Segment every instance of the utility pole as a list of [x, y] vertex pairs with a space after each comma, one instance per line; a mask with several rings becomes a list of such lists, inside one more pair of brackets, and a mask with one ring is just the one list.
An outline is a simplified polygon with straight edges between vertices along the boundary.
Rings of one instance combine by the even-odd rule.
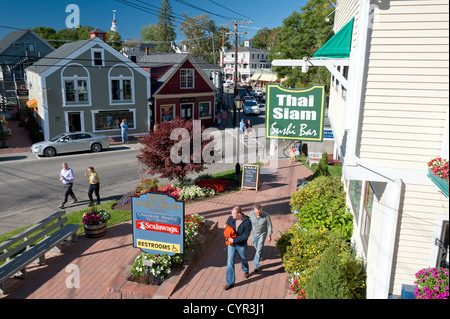
[[[238, 63], [238, 34], [248, 34], [248, 32], [238, 32], [238, 26], [244, 24], [250, 24], [252, 23], [252, 19], [248, 21], [243, 20], [242, 22], [234, 21], [228, 24], [221, 24], [221, 26], [230, 25], [234, 25], [234, 32], [232, 32], [226, 33], [232, 35], [234, 34], [235, 38], [235, 54], [234, 73], [233, 81], [234, 85], [234, 91], [233, 95], [235, 99], [237, 95], [237, 85]], [[233, 125], [235, 126], [237, 125], [236, 120], [236, 107], [234, 102], [233, 105]]]

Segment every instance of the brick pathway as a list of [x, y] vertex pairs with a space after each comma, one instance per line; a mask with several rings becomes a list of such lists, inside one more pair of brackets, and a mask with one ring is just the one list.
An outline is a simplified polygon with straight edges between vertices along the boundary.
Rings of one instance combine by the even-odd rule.
[[[224, 292], [226, 265], [226, 251], [222, 233], [226, 221], [233, 206], [240, 205], [247, 214], [255, 202], [260, 203], [271, 216], [274, 229], [273, 239], [277, 238], [280, 232], [286, 231], [295, 221], [289, 209], [290, 195], [295, 191], [297, 179], [310, 175], [311, 171], [299, 162], [293, 164], [285, 160], [281, 160], [276, 175], [261, 175], [261, 187], [259, 191], [245, 190], [187, 207], [186, 214], [200, 213], [204, 218], [219, 222], [219, 234], [202, 258], [192, 269], [172, 295], [171, 299], [230, 299], [286, 299], [297, 298], [289, 291], [288, 276], [283, 272], [282, 264], [275, 247], [275, 242], [266, 243], [265, 258], [261, 263], [261, 272], [257, 274], [253, 273], [253, 263], [249, 261], [251, 276], [244, 280], [238, 257], [236, 261], [236, 283], [234, 288]], [[89, 239], [82, 235], [76, 243], [69, 243], [64, 246], [65, 250], [63, 254], [50, 254], [46, 266], [29, 266], [28, 271], [28, 278], [24, 280], [9, 280], [7, 284], [10, 294], [0, 298], [23, 299], [73, 299], [104, 298], [107, 288], [111, 286], [119, 274], [123, 274], [140, 251], [132, 247], [131, 222], [109, 227], [106, 236], [98, 239]], [[66, 281], [70, 282], [74, 264], [80, 271], [80, 288], [67, 288]], [[254, 255], [254, 249], [250, 239], [248, 255], [250, 261]]]

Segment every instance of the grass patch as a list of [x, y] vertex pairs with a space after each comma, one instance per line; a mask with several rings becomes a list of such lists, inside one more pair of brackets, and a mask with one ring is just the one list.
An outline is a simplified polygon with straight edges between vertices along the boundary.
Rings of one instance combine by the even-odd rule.
[[[126, 222], [132, 219], [131, 212], [127, 211], [113, 210], [112, 206], [118, 202], [118, 199], [95, 206], [100, 210], [108, 210], [111, 214], [111, 219], [107, 221], [107, 226], [110, 226]], [[76, 224], [80, 225], [77, 234], [84, 234], [84, 228], [82, 222], [82, 217], [85, 212], [90, 210], [91, 208], [88, 207], [83, 209], [76, 211], [68, 213], [65, 215], [68, 219], [67, 224]], [[25, 227], [0, 235], [0, 243], [7, 240], [30, 227], [31, 225]]]

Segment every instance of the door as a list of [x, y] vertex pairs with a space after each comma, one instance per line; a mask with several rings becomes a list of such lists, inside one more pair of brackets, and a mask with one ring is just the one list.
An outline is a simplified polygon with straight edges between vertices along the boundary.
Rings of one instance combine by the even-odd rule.
[[70, 112], [68, 113], [67, 114], [67, 124], [68, 132], [72, 133], [77, 132], [83, 131], [82, 126], [81, 112]]
[[79, 134], [74, 134], [74, 151], [85, 151], [90, 149], [90, 143], [91, 137], [89, 134], [83, 133], [77, 133]]
[[188, 120], [192, 119], [193, 115], [193, 104], [182, 104], [181, 107], [181, 116], [179, 116], [183, 119], [187, 119]]

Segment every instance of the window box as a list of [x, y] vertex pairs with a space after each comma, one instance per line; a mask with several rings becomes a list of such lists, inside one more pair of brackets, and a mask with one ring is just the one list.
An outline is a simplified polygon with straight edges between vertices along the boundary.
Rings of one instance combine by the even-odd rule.
[[449, 195], [449, 182], [440, 177], [434, 175], [430, 168], [428, 168], [428, 173], [427, 175], [430, 179], [444, 194], [447, 198]]

